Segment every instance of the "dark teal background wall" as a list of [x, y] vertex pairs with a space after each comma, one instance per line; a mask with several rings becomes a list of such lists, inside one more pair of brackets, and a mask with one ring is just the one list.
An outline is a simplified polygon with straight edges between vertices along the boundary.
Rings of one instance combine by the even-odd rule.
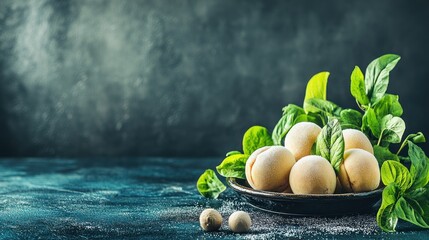
[[240, 148], [242, 134], [250, 125], [259, 124], [272, 128], [280, 116], [282, 107], [289, 103], [302, 104], [306, 81], [314, 74], [323, 70], [331, 71], [327, 97], [345, 107], [356, 106], [349, 92], [349, 75], [355, 65], [365, 68], [371, 60], [385, 53], [395, 53], [402, 56], [402, 60], [391, 74], [391, 82], [388, 91], [400, 95], [405, 110], [404, 118], [408, 124], [407, 133], [421, 130], [429, 137], [428, 117], [429, 43], [429, 1], [346, 1], [340, 0], [318, 1], [235, 1], [224, 0], [202, 1], [197, 0], [181, 1], [154, 0], [130, 1], [64, 1], [50, 0], [27, 1], [1, 0], [0, 5], [0, 155], [15, 156], [132, 156], [143, 155], [188, 156], [221, 155], [227, 151]]

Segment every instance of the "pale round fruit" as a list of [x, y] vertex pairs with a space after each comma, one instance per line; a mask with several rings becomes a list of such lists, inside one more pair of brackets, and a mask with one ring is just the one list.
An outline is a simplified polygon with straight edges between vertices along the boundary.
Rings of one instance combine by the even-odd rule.
[[301, 122], [296, 124], [290, 129], [285, 138], [285, 147], [291, 151], [295, 158], [298, 162], [302, 157], [310, 155], [312, 147], [321, 131], [321, 129], [317, 124], [309, 122]]
[[320, 156], [313, 155], [309, 155], [299, 160], [292, 168], [289, 179], [290, 185], [292, 190], [294, 194], [330, 194], [334, 193], [336, 186], [336, 175], [333, 168], [328, 160]]
[[246, 178], [251, 187], [258, 190], [271, 191], [276, 191], [280, 192], [283, 191], [289, 187], [289, 174], [292, 167], [295, 163], [295, 159], [292, 153], [286, 148], [282, 146], [272, 146], [268, 147], [264, 147], [257, 150], [247, 159], [245, 170]]
[[214, 231], [218, 230], [221, 226], [222, 222], [222, 217], [219, 212], [214, 209], [210, 208], [211, 209], [206, 209], [200, 214], [200, 218], [199, 219], [201, 228], [206, 231]]
[[369, 153], [374, 154], [373, 148], [371, 143], [367, 136], [362, 132], [358, 130], [354, 129], [346, 129], [342, 131], [344, 139], [345, 149], [345, 151], [351, 149], [355, 148], [362, 149], [369, 152]]
[[364, 150], [360, 149], [350, 149], [344, 152], [344, 162], [340, 165], [339, 178], [342, 187], [344, 191], [349, 192], [365, 192], [375, 190], [379, 186], [380, 180], [380, 172], [378, 163], [375, 157], [370, 153]]
[[230, 215], [228, 222], [229, 227], [233, 232], [240, 233], [248, 232], [250, 229], [252, 223], [249, 214], [243, 211], [237, 211]]

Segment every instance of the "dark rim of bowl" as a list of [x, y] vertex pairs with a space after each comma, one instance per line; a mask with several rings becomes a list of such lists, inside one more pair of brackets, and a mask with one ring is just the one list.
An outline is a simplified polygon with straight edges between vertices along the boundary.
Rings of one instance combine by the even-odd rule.
[[[249, 195], [267, 198], [286, 199], [323, 199], [346, 198], [362, 198], [373, 197], [374, 195], [378, 195], [382, 193], [384, 187], [380, 187], [377, 189], [372, 191], [359, 193], [350, 193], [328, 194], [297, 194], [289, 193], [273, 192], [257, 190], [251, 188], [246, 186], [244, 186], [238, 183], [236, 178], [228, 177], [227, 180], [228, 185], [234, 190], [241, 193]], [[246, 181], [245, 179], [241, 181]]]

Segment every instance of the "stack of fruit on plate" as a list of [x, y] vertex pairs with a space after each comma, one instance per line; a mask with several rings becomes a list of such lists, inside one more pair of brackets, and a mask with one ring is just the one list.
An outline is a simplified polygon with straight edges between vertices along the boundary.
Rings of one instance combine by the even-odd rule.
[[[219, 174], [226, 177], [245, 179], [252, 188], [263, 191], [280, 192], [286, 194], [327, 194], [368, 192], [383, 186], [382, 202], [377, 215], [377, 224], [385, 231], [395, 231], [398, 218], [424, 228], [429, 228], [429, 160], [418, 144], [426, 141], [422, 132], [412, 133], [403, 139], [406, 125], [402, 117], [403, 111], [398, 95], [386, 93], [389, 82], [389, 74], [401, 58], [394, 54], [387, 54], [376, 59], [367, 66], [365, 76], [357, 65], [351, 73], [350, 92], [355, 99], [358, 109], [345, 109], [327, 99], [326, 94], [329, 72], [322, 72], [314, 75], [307, 84], [303, 107], [291, 104], [284, 107], [282, 116], [270, 134], [266, 128], [259, 126], [254, 126], [248, 129], [243, 136], [242, 151], [231, 151], [216, 169]], [[201, 195], [208, 198], [216, 198], [227, 188], [218, 178], [213, 170], [208, 169], [198, 179], [197, 188]], [[403, 151], [408, 146], [408, 154], [404, 156]]]

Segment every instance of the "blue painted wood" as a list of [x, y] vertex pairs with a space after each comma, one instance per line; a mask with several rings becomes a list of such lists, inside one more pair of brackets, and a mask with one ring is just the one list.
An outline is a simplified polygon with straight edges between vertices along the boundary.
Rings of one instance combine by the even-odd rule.
[[[196, 190], [194, 183], [205, 168], [214, 168], [221, 159], [207, 158], [191, 158], [76, 159], [0, 159], [0, 239], [64, 239], [73, 238], [84, 239], [117, 238], [140, 239], [212, 239], [216, 238], [229, 239], [317, 238], [360, 239], [390, 238], [397, 239], [429, 239], [429, 231], [415, 229], [411, 226], [402, 224], [399, 234], [386, 234], [377, 229], [374, 215], [366, 215], [335, 218], [286, 217], [262, 212], [240, 201], [230, 188], [217, 200], [203, 199]], [[235, 234], [229, 231], [227, 225], [227, 217], [235, 210], [249, 211], [253, 221], [252, 232], [245, 234]], [[207, 207], [217, 208], [223, 216], [224, 222], [219, 232], [207, 233], [200, 229], [198, 219], [200, 212]]]

